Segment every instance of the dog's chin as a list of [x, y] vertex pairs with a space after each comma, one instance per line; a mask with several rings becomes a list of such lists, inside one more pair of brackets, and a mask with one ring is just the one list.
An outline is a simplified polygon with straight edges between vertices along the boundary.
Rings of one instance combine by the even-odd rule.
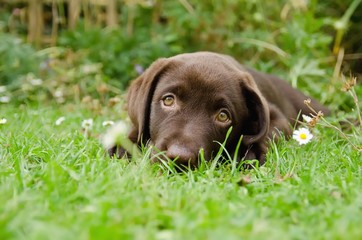
[[181, 160], [178, 156], [170, 158], [167, 154], [167, 149], [162, 148], [156, 146], [161, 146], [162, 144], [150, 140], [147, 144], [147, 147], [151, 148], [151, 157], [150, 159], [151, 163], [162, 164], [168, 164], [171, 166], [175, 166], [175, 168], [186, 169], [195, 169], [198, 167], [199, 163], [198, 154], [195, 154], [196, 158], [197, 159], [191, 158], [187, 160], [185, 159]]
[[187, 161], [181, 161], [178, 159], [171, 159], [166, 156], [165, 151], [162, 151], [158, 149], [150, 144], [149, 146], [152, 148], [151, 153], [151, 157], [150, 159], [151, 163], [156, 164], [160, 164], [173, 165], [178, 172], [183, 171], [189, 169], [194, 170], [195, 168], [196, 170], [199, 165], [199, 159], [190, 159]]
[[159, 164], [170, 164], [174, 166], [176, 170], [184, 170], [189, 169], [193, 170], [197, 168], [199, 165], [199, 160], [197, 159], [190, 159], [187, 161], [181, 161], [176, 158], [177, 159], [170, 159], [166, 156], [165, 156], [164, 152], [161, 152], [157, 150], [153, 150], [151, 154], [151, 156], [150, 160], [152, 163]]

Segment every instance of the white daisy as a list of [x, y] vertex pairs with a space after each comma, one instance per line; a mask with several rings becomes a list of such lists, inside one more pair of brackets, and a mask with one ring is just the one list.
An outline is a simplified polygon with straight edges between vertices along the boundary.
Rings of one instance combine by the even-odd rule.
[[6, 124], [7, 123], [7, 119], [5, 118], [1, 118], [0, 121], [0, 125]]
[[59, 118], [55, 121], [55, 125], [59, 126], [59, 125], [63, 124], [62, 123], [65, 119], [65, 117], [63, 116]]
[[6, 86], [0, 86], [0, 93], [6, 92], [7, 90]]
[[0, 103], [9, 103], [10, 101], [10, 97], [6, 96], [2, 96], [1, 98], [0, 96]]
[[96, 63], [94, 64], [88, 64], [81, 66], [80, 71], [85, 74], [92, 74], [96, 73], [102, 68], [102, 64]]
[[294, 131], [293, 134], [293, 139], [295, 139], [300, 145], [307, 144], [313, 137], [313, 136], [309, 130], [310, 129], [304, 128], [299, 128], [299, 129]]
[[42, 84], [43, 82], [43, 80], [38, 78], [33, 78], [35, 79], [30, 79], [29, 81], [31, 85], [36, 86], [38, 86]]
[[82, 128], [84, 129], [88, 129], [92, 128], [93, 124], [93, 119], [86, 119], [82, 121]]
[[114, 122], [112, 121], [103, 121], [102, 126], [107, 127], [105, 126], [110, 126], [114, 125]]
[[63, 91], [60, 89], [56, 90], [54, 93], [54, 97], [59, 98], [63, 97]]
[[307, 115], [302, 114], [302, 116], [303, 120], [307, 123], [310, 123], [312, 121], [312, 117], [311, 117]]

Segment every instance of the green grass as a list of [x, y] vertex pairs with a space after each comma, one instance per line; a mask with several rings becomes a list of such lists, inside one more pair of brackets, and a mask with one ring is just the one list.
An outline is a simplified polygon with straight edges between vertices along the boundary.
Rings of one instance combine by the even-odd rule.
[[[161, 166], [148, 164], [147, 156], [132, 162], [111, 159], [106, 156], [99, 142], [99, 136], [106, 131], [101, 122], [107, 120], [116, 120], [120, 114], [115, 108], [96, 112], [80, 105], [70, 106], [17, 106], [2, 104], [0, 117], [6, 117], [8, 122], [0, 127], [0, 239], [229, 239], [362, 239], [362, 169], [361, 154], [356, 151], [333, 130], [321, 127], [314, 129], [315, 138], [305, 146], [300, 146], [293, 140], [280, 142], [271, 146], [267, 164], [258, 169], [234, 171], [229, 163], [215, 168], [211, 165], [206, 165], [201, 169], [180, 174], [164, 171]], [[85, 137], [81, 130], [81, 121], [88, 118], [94, 119], [91, 137]], [[58, 127], [53, 123], [62, 115], [67, 119]], [[358, 136], [354, 140], [360, 141], [362, 137]]]

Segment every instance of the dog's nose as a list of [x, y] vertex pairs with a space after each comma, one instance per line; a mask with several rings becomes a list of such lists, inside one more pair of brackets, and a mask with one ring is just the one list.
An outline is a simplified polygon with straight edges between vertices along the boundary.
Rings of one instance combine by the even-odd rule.
[[187, 148], [179, 145], [170, 145], [167, 150], [166, 155], [169, 159], [174, 160], [176, 159], [176, 163], [178, 163], [186, 165], [190, 162], [193, 165], [196, 160], [196, 155], [194, 152]]

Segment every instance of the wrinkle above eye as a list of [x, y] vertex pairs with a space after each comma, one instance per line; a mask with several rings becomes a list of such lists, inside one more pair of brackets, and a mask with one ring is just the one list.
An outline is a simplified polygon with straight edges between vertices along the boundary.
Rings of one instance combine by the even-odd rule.
[[225, 109], [230, 112], [229, 109], [230, 111], [232, 104], [224, 97], [222, 97], [220, 98], [215, 101], [214, 102], [214, 107], [215, 111], [223, 109]]

